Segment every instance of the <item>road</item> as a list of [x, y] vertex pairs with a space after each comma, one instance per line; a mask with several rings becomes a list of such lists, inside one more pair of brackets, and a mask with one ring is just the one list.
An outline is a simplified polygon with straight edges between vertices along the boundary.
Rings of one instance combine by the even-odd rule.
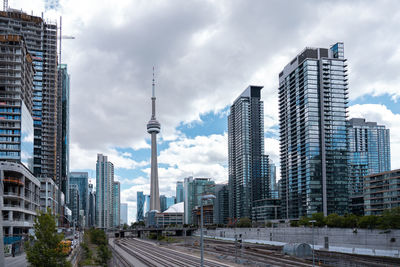
[[[149, 267], [164, 266], [169, 267], [178, 266], [198, 266], [200, 263], [200, 257], [190, 254], [185, 253], [178, 251], [166, 248], [161, 248], [155, 244], [137, 239], [122, 239], [115, 242], [116, 246], [115, 246], [118, 251], [124, 251], [127, 256], [123, 256], [134, 266], [149, 266]], [[209, 267], [227, 267], [231, 265], [222, 264], [218, 262], [207, 259], [204, 259], [204, 266]], [[136, 264], [130, 260], [133, 259], [136, 261]], [[141, 263], [138, 265], [137, 262]]]

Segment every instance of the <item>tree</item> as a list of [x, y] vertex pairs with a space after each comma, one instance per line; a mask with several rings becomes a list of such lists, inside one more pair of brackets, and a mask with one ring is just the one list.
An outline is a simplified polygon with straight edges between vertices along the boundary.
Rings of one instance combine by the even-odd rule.
[[66, 261], [67, 255], [62, 251], [63, 246], [61, 243], [64, 237], [63, 233], [58, 235], [56, 225], [56, 217], [50, 213], [52, 212], [48, 207], [47, 212], [40, 211], [34, 222], [34, 236], [30, 236], [30, 241], [25, 242], [25, 248], [28, 262], [35, 267], [59, 267], [70, 266], [70, 263]]
[[251, 227], [252, 225], [251, 220], [247, 217], [242, 217], [244, 218], [240, 218], [238, 224], [237, 222], [237, 227], [242, 228]]
[[318, 227], [322, 227], [325, 226], [325, 218], [323, 213], [321, 212], [317, 213], [313, 213], [311, 219], [317, 221], [313, 224]]
[[344, 216], [343, 227], [346, 228], [353, 228], [357, 227], [359, 218], [357, 215], [351, 214], [347, 214]]
[[98, 263], [104, 266], [107, 266], [107, 263], [110, 258], [111, 258], [112, 254], [110, 250], [109, 250], [107, 245], [103, 244], [101, 245], [99, 245], [97, 249], [98, 261]]
[[330, 214], [325, 218], [326, 224], [329, 227], [336, 227], [340, 228], [344, 226], [344, 218], [335, 213], [331, 213], [333, 214]]
[[378, 217], [374, 215], [368, 215], [360, 218], [359, 223], [359, 227], [362, 228], [375, 229], [378, 224]]

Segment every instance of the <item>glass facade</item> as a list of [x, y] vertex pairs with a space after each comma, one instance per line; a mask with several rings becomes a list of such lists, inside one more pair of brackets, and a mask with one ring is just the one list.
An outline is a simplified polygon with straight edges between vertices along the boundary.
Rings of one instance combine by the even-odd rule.
[[69, 180], [69, 113], [69, 109], [70, 81], [70, 77], [68, 73], [67, 66], [66, 64], [61, 64], [58, 68], [58, 83], [57, 106], [57, 173], [57, 183], [60, 189], [63, 191], [66, 196], [67, 202], [69, 197], [66, 188], [68, 188]]
[[120, 208], [120, 221], [122, 225], [124, 224], [128, 224], [128, 204], [126, 203], [121, 203]]
[[114, 171], [114, 167], [112, 163], [108, 161], [108, 157], [101, 154], [97, 154], [96, 173], [96, 226], [100, 228], [104, 228], [106, 229], [112, 227], [113, 223], [113, 208], [112, 204], [113, 193]]
[[183, 182], [178, 181], [176, 185], [176, 203], [179, 203], [184, 201], [184, 195]]
[[230, 109], [230, 113], [228, 117], [228, 152], [229, 158], [228, 162], [229, 168], [229, 179], [230, 205], [229, 218], [251, 217], [252, 202], [258, 200], [270, 197], [268, 175], [268, 156], [264, 155], [264, 114], [263, 103], [260, 99], [262, 86], [249, 86], [234, 102]]
[[349, 174], [350, 182], [349, 186], [350, 202], [350, 208], [352, 213], [359, 215], [364, 215], [363, 190], [363, 177], [369, 175], [377, 173], [389, 171], [391, 166], [390, 151], [390, 134], [389, 129], [385, 129], [385, 126], [377, 125], [377, 122], [367, 122], [362, 118], [353, 118], [348, 121], [349, 151]]
[[84, 214], [86, 217], [86, 223], [89, 223], [89, 218], [88, 220], [89, 214], [89, 190], [88, 185], [89, 187], [88, 180], [88, 173], [86, 172], [72, 172], [68, 175], [70, 176], [70, 180], [69, 184], [72, 185], [77, 185], [77, 187], [79, 191], [80, 199], [79, 198], [80, 204], [80, 209], [84, 210]]
[[307, 48], [288, 64], [279, 75], [279, 110], [281, 165], [281, 185], [283, 218], [294, 219], [310, 215], [317, 212], [322, 212], [326, 215], [332, 213], [345, 214], [348, 210], [348, 193], [347, 189], [348, 179], [347, 162], [348, 164], [346, 122], [348, 98], [347, 77], [347, 65], [343, 55], [343, 43], [337, 43], [329, 49], [321, 48]]
[[113, 227], [119, 227], [120, 225], [120, 183], [118, 182], [113, 182], [113, 186], [112, 193], [113, 196], [112, 201], [113, 212], [112, 217], [113, 223]]
[[31, 116], [29, 111], [23, 101], [21, 101], [21, 153], [20, 157], [21, 163], [23, 163], [29, 170], [33, 172], [33, 149], [34, 135], [33, 120]]
[[[210, 179], [212, 178], [198, 178], [188, 177], [184, 179], [184, 188], [185, 192], [184, 193], [185, 199], [184, 203], [185, 219], [186, 224], [194, 224], [192, 213], [195, 208], [200, 206], [200, 200], [203, 195], [214, 194], [214, 190], [215, 182]], [[203, 205], [208, 205], [212, 204], [212, 200], [203, 201]]]
[[144, 221], [144, 212], [145, 200], [145, 196], [142, 191], [138, 191], [137, 194], [137, 209], [136, 220], [137, 222], [142, 221]]

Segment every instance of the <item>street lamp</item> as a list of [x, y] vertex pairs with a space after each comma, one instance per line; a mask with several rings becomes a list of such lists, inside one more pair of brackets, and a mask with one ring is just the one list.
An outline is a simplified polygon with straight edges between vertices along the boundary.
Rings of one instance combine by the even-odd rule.
[[201, 212], [201, 240], [200, 238], [201, 246], [201, 267], [205, 266], [204, 265], [204, 252], [203, 235], [203, 200], [211, 199], [215, 199], [216, 198], [215, 195], [209, 194], [211, 195], [207, 195], [201, 196], [200, 200]]
[[311, 220], [310, 223], [312, 223], [312, 243], [313, 247], [312, 252], [313, 263], [313, 267], [315, 266], [314, 250], [314, 223], [316, 223], [316, 220]]

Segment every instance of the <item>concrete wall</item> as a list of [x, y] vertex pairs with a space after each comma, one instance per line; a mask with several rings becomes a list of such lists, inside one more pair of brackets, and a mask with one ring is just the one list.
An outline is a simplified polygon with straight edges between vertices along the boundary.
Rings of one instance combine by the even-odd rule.
[[[362, 248], [392, 250], [400, 248], [400, 230], [373, 230], [357, 229], [356, 234], [352, 229], [330, 228], [316, 228], [314, 230], [314, 235], [315, 245], [319, 245], [324, 246], [325, 237], [328, 237], [329, 241], [329, 246], [333, 246], [355, 248]], [[242, 239], [263, 240], [271, 241], [305, 243], [312, 244], [312, 228], [296, 227], [285, 227], [281, 228], [219, 228], [215, 230], [205, 230], [205, 235], [215, 237], [234, 238], [235, 234], [242, 234]], [[196, 234], [200, 234], [198, 230]]]

